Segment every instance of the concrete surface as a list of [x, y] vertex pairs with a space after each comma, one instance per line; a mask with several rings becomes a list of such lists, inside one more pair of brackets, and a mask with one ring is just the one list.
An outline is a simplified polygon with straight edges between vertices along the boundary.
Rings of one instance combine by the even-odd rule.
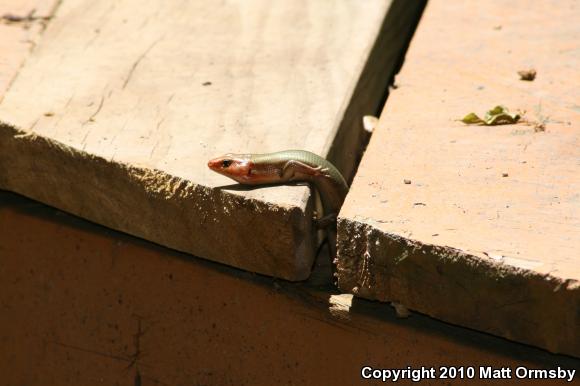
[[[531, 369], [579, 369], [580, 361], [535, 349], [484, 334], [454, 327], [417, 314], [406, 320], [397, 319], [392, 310], [378, 303], [248, 273], [192, 257], [90, 223], [21, 197], [0, 192], [0, 373], [5, 385], [262, 385], [285, 384], [318, 385], [351, 385], [361, 383], [360, 370], [365, 365], [383, 368], [458, 366], [492, 366], [496, 368], [526, 366]], [[510, 379], [493, 384], [524, 384], [522, 380]], [[442, 384], [441, 380], [427, 380], [419, 384]], [[472, 384], [483, 384], [481, 380], [475, 379]]]
[[[400, 49], [384, 37], [391, 28], [383, 22], [391, 3], [387, 1], [274, 1], [192, 2], [169, 4], [163, 2], [63, 0], [42, 41], [17, 76], [0, 107], [0, 187], [17, 192], [101, 224], [180, 250], [253, 271], [296, 281], [308, 277], [314, 256], [310, 190], [305, 186], [268, 187], [254, 190], [231, 188], [232, 181], [207, 170], [207, 159], [229, 152], [266, 152], [291, 148], [301, 148], [332, 157], [347, 175], [352, 171], [364, 137], [359, 118], [378, 109]], [[411, 28], [400, 14], [392, 34]]]
[[[402, 72], [396, 78], [397, 89], [392, 91], [339, 218], [339, 280], [341, 289], [369, 299], [398, 302], [439, 319], [563, 353], [580, 356], [580, 98], [579, 3], [575, 1], [520, 1], [450, 2], [435, 0], [429, 2], [406, 57]], [[481, 113], [501, 103], [513, 111], [525, 109], [524, 122], [514, 125], [486, 127], [465, 125], [457, 120], [471, 112]], [[517, 71], [533, 68], [538, 71], [535, 81], [520, 81]]]

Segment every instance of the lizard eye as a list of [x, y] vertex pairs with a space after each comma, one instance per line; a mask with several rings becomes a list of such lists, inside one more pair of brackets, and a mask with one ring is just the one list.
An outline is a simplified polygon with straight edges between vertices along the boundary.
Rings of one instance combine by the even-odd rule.
[[227, 159], [222, 161], [222, 166], [223, 168], [227, 168], [232, 164], [232, 160]]

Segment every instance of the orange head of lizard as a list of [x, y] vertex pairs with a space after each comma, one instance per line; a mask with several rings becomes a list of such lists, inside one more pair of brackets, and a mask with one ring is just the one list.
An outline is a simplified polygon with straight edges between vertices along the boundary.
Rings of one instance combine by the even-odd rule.
[[213, 171], [228, 177], [240, 183], [247, 184], [252, 182], [251, 179], [252, 168], [253, 164], [248, 155], [230, 154], [229, 154], [212, 159], [208, 162], [208, 167]]

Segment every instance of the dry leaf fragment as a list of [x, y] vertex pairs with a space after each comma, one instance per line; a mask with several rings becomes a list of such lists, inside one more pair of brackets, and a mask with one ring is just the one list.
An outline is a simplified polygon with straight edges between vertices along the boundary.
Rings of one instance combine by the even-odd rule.
[[518, 75], [520, 76], [520, 80], [529, 81], [533, 81], [535, 78], [537, 73], [535, 69], [531, 68], [533, 69], [522, 70], [518, 71]]
[[503, 106], [499, 105], [486, 112], [483, 119], [473, 112], [466, 115], [461, 121], [466, 124], [494, 125], [511, 124], [517, 123], [521, 117], [520, 114], [514, 113], [510, 113], [508, 109]]

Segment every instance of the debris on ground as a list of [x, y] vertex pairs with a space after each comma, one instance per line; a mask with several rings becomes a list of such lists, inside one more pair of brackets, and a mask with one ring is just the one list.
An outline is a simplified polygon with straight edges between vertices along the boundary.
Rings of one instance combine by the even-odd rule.
[[537, 73], [535, 69], [529, 69], [525, 70], [521, 70], [517, 72], [520, 77], [520, 80], [527, 81], [533, 81], [535, 78]]
[[537, 122], [533, 124], [534, 128], [534, 131], [537, 132], [545, 132], [546, 130], [546, 126], [544, 122]]
[[510, 113], [508, 109], [504, 106], [499, 105], [486, 112], [483, 119], [473, 112], [466, 115], [461, 121], [466, 124], [490, 125], [494, 125], [513, 124], [517, 123], [521, 117], [521, 115], [517, 113]]
[[394, 309], [396, 313], [397, 318], [408, 318], [411, 314], [410, 310], [407, 307], [400, 303], [396, 302], [391, 302], [391, 305]]
[[369, 115], [365, 115], [364, 117], [363, 115], [363, 126], [364, 130], [368, 133], [372, 133], [377, 126], [379, 121], [377, 117]]

